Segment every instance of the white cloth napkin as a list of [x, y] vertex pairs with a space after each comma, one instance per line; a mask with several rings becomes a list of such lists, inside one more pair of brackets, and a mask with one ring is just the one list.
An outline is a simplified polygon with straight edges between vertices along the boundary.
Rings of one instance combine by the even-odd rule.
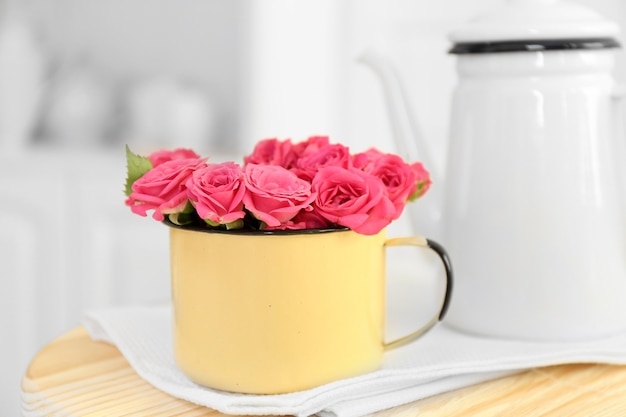
[[337, 381], [310, 390], [278, 395], [251, 395], [230, 393], [203, 387], [192, 382], [177, 368], [173, 356], [171, 322], [171, 310], [170, 306], [148, 307], [137, 306], [103, 309], [85, 313], [83, 322], [93, 339], [112, 343], [118, 348], [139, 375], [157, 388], [172, 395], [228, 414], [309, 416], [315, 414], [325, 417], [353, 417], [360, 416], [533, 367], [576, 362], [592, 362], [626, 364], [626, 333], [594, 341], [571, 343], [540, 343], [482, 338], [462, 333], [441, 324], [417, 341], [386, 353], [383, 366], [377, 371], [356, 377]]

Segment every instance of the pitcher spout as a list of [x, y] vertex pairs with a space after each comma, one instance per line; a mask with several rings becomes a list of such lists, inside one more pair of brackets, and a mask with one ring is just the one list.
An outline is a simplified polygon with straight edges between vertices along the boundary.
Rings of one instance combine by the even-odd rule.
[[426, 234], [435, 238], [441, 239], [441, 227], [443, 200], [443, 177], [435, 165], [430, 150], [417, 121], [416, 114], [410, 101], [405, 88], [398, 73], [391, 63], [390, 59], [374, 48], [369, 48], [358, 57], [358, 61], [364, 64], [374, 72], [380, 82], [382, 87], [395, 145], [403, 158], [412, 161], [421, 161], [430, 173], [433, 185], [427, 194], [421, 199], [419, 204], [408, 206], [409, 216], [414, 232]]

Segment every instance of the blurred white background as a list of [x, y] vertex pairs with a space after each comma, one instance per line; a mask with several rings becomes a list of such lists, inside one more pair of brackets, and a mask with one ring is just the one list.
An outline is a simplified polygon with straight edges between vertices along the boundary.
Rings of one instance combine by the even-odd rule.
[[[373, 145], [395, 152], [381, 90], [374, 75], [355, 60], [369, 45], [387, 53], [403, 76], [422, 130], [432, 144], [436, 165], [444, 166], [450, 94], [455, 82], [454, 57], [448, 55], [447, 33], [479, 12], [506, 0], [300, 0], [0, 0], [0, 415], [19, 415], [19, 383], [29, 361], [49, 341], [79, 324], [82, 310], [105, 306], [163, 301], [169, 297], [168, 230], [150, 220], [133, 215], [124, 205], [122, 186], [125, 176], [124, 143], [138, 152], [147, 152], [156, 148], [186, 146], [217, 159], [249, 152], [254, 142], [265, 137], [303, 139], [312, 134], [327, 134], [359, 151]], [[577, 0], [620, 22], [626, 28], [626, 3], [620, 0]], [[615, 77], [626, 82], [626, 62], [620, 52]]]

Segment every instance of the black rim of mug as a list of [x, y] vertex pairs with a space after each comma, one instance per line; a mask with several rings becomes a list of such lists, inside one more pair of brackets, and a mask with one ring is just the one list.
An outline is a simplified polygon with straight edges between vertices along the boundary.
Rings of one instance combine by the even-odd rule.
[[348, 227], [308, 229], [290, 230], [261, 230], [237, 229], [233, 230], [217, 229], [196, 224], [184, 225], [178, 225], [166, 218], [162, 221], [166, 226], [178, 229], [185, 230], [208, 233], [235, 235], [241, 235], [262, 236], [266, 235], [277, 236], [306, 235], [340, 232], [350, 231]]

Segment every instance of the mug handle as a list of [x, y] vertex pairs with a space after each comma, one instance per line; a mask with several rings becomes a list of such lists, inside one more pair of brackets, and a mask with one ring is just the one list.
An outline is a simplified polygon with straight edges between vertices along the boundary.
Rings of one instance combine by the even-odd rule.
[[386, 350], [399, 347], [417, 339], [433, 328], [435, 324], [442, 320], [447, 312], [452, 294], [453, 284], [453, 274], [451, 261], [445, 249], [439, 243], [423, 237], [402, 237], [400, 238], [394, 238], [386, 240], [384, 244], [385, 247], [402, 246], [412, 246], [429, 249], [435, 252], [441, 260], [445, 270], [446, 280], [446, 287], [443, 302], [437, 314], [427, 322], [428, 323], [419, 329], [405, 336], [384, 344], [384, 349]]

